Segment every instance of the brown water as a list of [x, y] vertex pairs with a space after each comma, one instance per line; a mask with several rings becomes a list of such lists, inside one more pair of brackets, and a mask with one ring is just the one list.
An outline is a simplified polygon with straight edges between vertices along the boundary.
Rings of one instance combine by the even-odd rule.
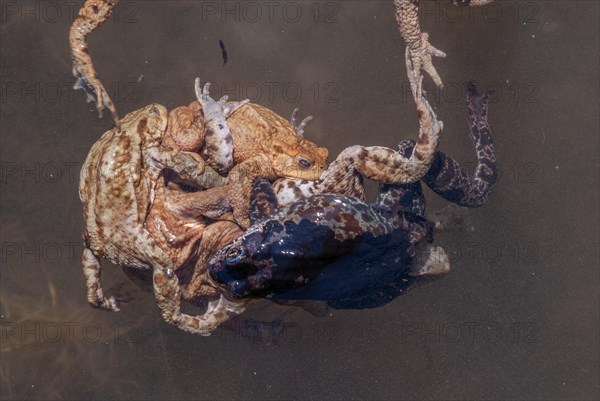
[[[429, 91], [445, 129], [441, 148], [461, 161], [474, 162], [463, 110], [463, 83], [472, 79], [497, 92], [489, 111], [502, 174], [488, 205], [470, 212], [475, 231], [446, 233], [436, 239], [452, 256], [453, 271], [448, 277], [417, 289], [384, 307], [363, 311], [333, 311], [324, 318], [260, 301], [248, 315], [262, 320], [280, 317], [290, 325], [277, 345], [259, 345], [221, 328], [208, 338], [187, 334], [162, 322], [152, 296], [131, 284], [120, 270], [105, 263], [104, 287], [132, 297], [119, 313], [102, 312], [87, 306], [80, 266], [82, 221], [77, 189], [78, 171], [91, 145], [112, 125], [108, 116], [100, 120], [81, 92], [73, 93], [67, 37], [75, 6], [65, 1], [2, 1], [1, 50], [2, 217], [0, 386], [2, 399], [599, 399], [599, 227], [598, 198], [599, 2], [598, 1], [502, 1], [485, 9], [449, 9], [444, 2], [425, 2], [423, 24], [435, 45], [450, 55], [435, 63], [447, 86], [444, 92]], [[248, 96], [287, 117], [295, 106], [314, 117], [306, 136], [336, 153], [352, 144], [394, 146], [400, 139], [416, 137], [417, 117], [406, 84], [402, 46], [390, 1], [272, 2], [272, 15], [264, 2], [122, 1], [119, 14], [89, 38], [97, 68], [121, 115], [154, 101], [171, 108], [193, 101], [193, 78], [213, 81], [215, 97], [228, 90], [234, 100]], [[219, 40], [226, 44], [229, 60], [223, 68]], [[431, 210], [446, 203], [427, 192]]]

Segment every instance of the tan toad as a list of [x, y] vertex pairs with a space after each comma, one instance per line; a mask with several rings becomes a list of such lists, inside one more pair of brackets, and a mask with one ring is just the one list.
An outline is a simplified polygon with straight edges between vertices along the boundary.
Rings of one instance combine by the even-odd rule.
[[[249, 226], [248, 213], [252, 184], [259, 177], [265, 178], [271, 181], [282, 177], [309, 180], [318, 180], [327, 167], [328, 150], [302, 137], [305, 125], [313, 117], [308, 117], [297, 126], [295, 120], [297, 108], [289, 122], [269, 109], [254, 103], [238, 102], [231, 106], [222, 99], [220, 109], [208, 96], [208, 83], [201, 92], [198, 78], [196, 80], [196, 93], [198, 100], [187, 107], [181, 107], [172, 111], [169, 118], [173, 125], [185, 130], [186, 135], [179, 131], [180, 141], [194, 142], [198, 134], [192, 127], [198, 125], [199, 109], [203, 111], [207, 145], [197, 150], [215, 170], [221, 173], [228, 173], [228, 191], [219, 203], [213, 193], [222, 193], [221, 190], [200, 192], [190, 195], [185, 206], [195, 210], [189, 212], [210, 217], [216, 217], [232, 208], [235, 221], [243, 227]], [[232, 152], [231, 162], [226, 160]], [[229, 165], [235, 166], [228, 170]], [[207, 115], [212, 116], [207, 120]]]
[[[245, 181], [243, 175], [238, 174], [240, 185], [230, 177], [228, 186], [222, 187], [227, 181], [203, 161], [196, 152], [211, 144], [204, 118], [204, 111], [199, 103], [195, 102], [188, 107], [176, 109], [169, 115], [163, 105], [153, 104], [129, 114], [120, 121], [118, 126], [106, 132], [92, 148], [82, 168], [80, 179], [80, 196], [83, 206], [86, 229], [84, 234], [85, 246], [82, 258], [89, 302], [95, 306], [111, 310], [119, 310], [114, 298], [104, 296], [100, 283], [100, 267], [99, 258], [103, 257], [118, 265], [140, 269], [153, 269], [155, 297], [165, 320], [185, 330], [203, 333], [219, 324], [182, 314], [179, 309], [181, 287], [185, 290], [189, 268], [200, 262], [200, 256], [210, 254], [207, 250], [218, 250], [241, 232], [239, 226], [230, 221], [214, 222], [207, 217], [218, 217], [229, 209], [228, 193], [249, 183], [250, 189], [253, 181]], [[292, 176], [319, 176], [327, 151], [300, 137], [291, 124], [271, 111], [258, 105], [242, 104], [234, 120], [233, 139], [229, 146], [248, 141], [253, 152], [240, 152], [235, 158], [246, 170], [248, 174], [260, 174], [272, 165], [260, 166], [263, 161], [277, 160], [280, 164], [272, 163], [283, 171], [288, 160], [298, 160], [300, 154], [314, 150], [322, 156], [316, 164], [306, 159], [305, 163], [313, 163], [313, 169], [288, 168], [287, 172], [294, 172]], [[212, 314], [222, 317], [239, 307], [219, 298], [217, 291], [195, 288], [186, 293], [211, 297], [217, 296], [210, 308]], [[282, 151], [281, 157], [273, 151], [247, 139], [252, 133], [245, 123], [250, 119], [266, 137], [272, 135], [272, 144]], [[182, 184], [194, 187], [199, 192], [185, 192], [180, 190]], [[195, 287], [203, 287], [202, 280], [194, 278]], [[260, 152], [268, 149], [272, 152], [263, 157]], [[257, 173], [250, 167], [259, 164], [260, 168]], [[172, 223], [171, 216], [177, 216], [179, 223]], [[200, 204], [207, 209], [198, 209], [195, 204]], [[232, 220], [231, 216], [224, 215], [223, 219]]]
[[100, 268], [98, 257], [104, 257], [118, 265], [149, 269], [155, 263], [166, 269], [173, 269], [170, 259], [156, 247], [144, 226], [145, 220], [152, 204], [155, 190], [162, 171], [168, 167], [181, 177], [201, 187], [207, 184], [202, 180], [211, 175], [204, 168], [204, 162], [197, 154], [164, 147], [161, 143], [167, 123], [167, 111], [162, 105], [152, 104], [125, 116], [118, 127], [107, 131], [92, 147], [81, 169], [79, 192], [82, 203], [86, 228], [84, 235], [85, 245], [83, 256], [84, 272], [88, 289], [88, 299], [93, 305], [110, 309], [117, 309], [114, 300], [105, 298], [99, 284]]
[[[189, 332], [207, 334], [243, 311], [250, 298], [228, 299], [232, 292], [215, 282], [210, 270], [211, 261], [226, 249], [231, 250], [231, 244], [245, 232], [233, 222], [224, 220], [210, 223], [205, 217], [193, 217], [193, 207], [182, 207], [193, 197], [208, 193], [185, 193], [160, 186], [146, 223], [146, 227], [163, 251], [169, 254], [177, 268], [175, 278], [155, 270], [154, 279], [156, 297], [164, 317], [168, 321]], [[286, 179], [274, 187], [277, 200], [270, 205], [281, 205], [304, 199], [319, 194], [340, 194], [361, 198], [363, 194], [362, 177], [390, 183], [406, 183], [417, 182], [427, 172], [436, 152], [443, 124], [437, 118], [422, 92], [422, 76], [413, 69], [407, 55], [407, 70], [419, 116], [419, 138], [410, 154], [376, 146], [367, 147], [353, 146], [345, 149], [330, 166], [319, 180], [311, 181]], [[250, 215], [254, 223], [260, 225], [260, 220], [275, 211], [264, 205], [272, 201], [260, 188], [262, 183], [270, 187], [269, 181], [261, 180], [258, 186], [254, 186]], [[181, 299], [188, 301], [209, 300], [209, 306], [203, 316], [192, 316], [181, 313]], [[439, 260], [429, 259], [414, 271], [429, 274], [426, 268]], [[323, 237], [313, 237], [309, 235], [294, 244], [304, 246], [309, 241], [322, 241]], [[286, 209], [278, 212], [282, 219], [293, 218], [294, 212]], [[218, 197], [226, 197], [226, 187], [210, 189]], [[327, 222], [320, 216], [316, 219], [326, 226]], [[254, 224], [246, 234], [256, 232]], [[225, 250], [228, 259], [237, 258]], [[237, 274], [244, 275], [249, 272], [240, 270]], [[247, 251], [251, 254], [260, 251], [255, 249]], [[283, 252], [288, 248], [278, 248]], [[171, 280], [171, 285], [164, 285]]]

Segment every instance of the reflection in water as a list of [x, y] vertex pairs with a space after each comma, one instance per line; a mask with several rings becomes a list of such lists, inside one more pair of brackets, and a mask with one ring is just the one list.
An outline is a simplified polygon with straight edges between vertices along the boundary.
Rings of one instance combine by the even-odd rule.
[[[73, 379], [83, 375], [85, 388], [90, 392], [109, 385], [122, 389], [138, 387], [137, 383], [126, 376], [121, 376], [117, 385], [114, 378], [98, 368], [99, 359], [109, 359], [117, 354], [118, 344], [126, 343], [132, 327], [127, 325], [121, 326], [109, 322], [110, 314], [104, 314], [100, 317], [85, 303], [79, 302], [71, 297], [58, 297], [55, 285], [48, 279], [45, 289], [38, 291], [32, 290], [31, 286], [26, 287], [4, 276], [6, 287], [12, 290], [0, 292], [1, 337], [0, 348], [0, 385], [3, 399], [11, 399], [16, 397], [35, 398], [41, 396], [46, 399], [62, 399], [67, 389], [71, 389], [77, 380]], [[25, 377], [29, 380], [15, 380], [19, 377]]]

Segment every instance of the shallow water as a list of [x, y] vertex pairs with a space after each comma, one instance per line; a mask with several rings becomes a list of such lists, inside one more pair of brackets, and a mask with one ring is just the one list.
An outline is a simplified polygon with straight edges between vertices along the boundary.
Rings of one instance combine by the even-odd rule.
[[[475, 162], [464, 116], [464, 83], [472, 79], [497, 92], [489, 112], [502, 174], [488, 205], [469, 212], [475, 231], [445, 233], [435, 240], [450, 252], [453, 272], [443, 279], [421, 287], [378, 309], [359, 311], [336, 310], [321, 319], [295, 309], [259, 302], [248, 314], [263, 321], [280, 317], [289, 324], [278, 345], [260, 345], [221, 328], [208, 338], [186, 334], [163, 322], [151, 294], [137, 289], [119, 269], [104, 263], [103, 286], [132, 298], [119, 313], [105, 313], [87, 306], [80, 265], [82, 221], [77, 189], [78, 171], [91, 145], [112, 125], [108, 116], [100, 120], [81, 92], [73, 92], [67, 37], [75, 6], [70, 2], [2, 1], [1, 50], [2, 215], [0, 393], [2, 399], [599, 399], [599, 254], [598, 173], [599, 3], [564, 1], [502, 1], [482, 9], [453, 9], [444, 2], [425, 2], [422, 22], [434, 45], [448, 53], [448, 58], [434, 61], [447, 87], [441, 94], [426, 77], [432, 103], [446, 127], [440, 148], [461, 161]], [[397, 29], [391, 1], [272, 2], [272, 8], [262, 2], [122, 1], [118, 15], [89, 37], [90, 49], [98, 70], [121, 115], [154, 101], [171, 108], [193, 101], [193, 78], [212, 81], [215, 97], [228, 91], [232, 99], [249, 97], [287, 117], [295, 106], [315, 117], [305, 136], [330, 149], [332, 156], [352, 144], [394, 146], [401, 139], [416, 137], [417, 119], [404, 71], [403, 45]], [[446, 203], [427, 191], [430, 211]], [[227, 46], [228, 62], [223, 67], [219, 39]]]

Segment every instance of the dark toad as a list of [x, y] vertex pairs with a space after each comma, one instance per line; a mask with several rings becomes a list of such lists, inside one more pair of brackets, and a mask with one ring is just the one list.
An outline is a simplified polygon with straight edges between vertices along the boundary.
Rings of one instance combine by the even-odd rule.
[[[208, 268], [213, 279], [225, 288], [230, 296], [235, 298], [262, 297], [277, 299], [323, 300], [338, 308], [361, 308], [377, 306], [387, 303], [417, 283], [446, 273], [450, 268], [443, 249], [425, 243], [431, 237], [433, 225], [425, 216], [425, 203], [420, 182], [405, 184], [386, 184], [381, 187], [377, 201], [372, 205], [354, 197], [318, 194], [296, 201], [277, 211], [277, 200], [270, 186], [258, 181], [254, 195], [254, 225], [243, 235], [221, 250], [211, 261]], [[434, 191], [449, 201], [465, 207], [477, 207], [485, 203], [496, 179], [497, 167], [487, 114], [488, 97], [479, 95], [474, 86], [470, 86], [467, 98], [467, 113], [471, 137], [477, 151], [478, 165], [472, 181], [457, 161], [438, 151], [431, 167], [422, 180]], [[415, 153], [415, 141], [402, 141], [397, 152], [406, 157]], [[425, 258], [415, 261], [416, 249], [422, 243]]]
[[[249, 299], [229, 299], [229, 293], [213, 281], [207, 268], [208, 262], [224, 247], [244, 232], [232, 222], [223, 220], [211, 223], [205, 219], [194, 214], [194, 198], [202, 193], [172, 193], [162, 186], [157, 188], [155, 199], [144, 226], [151, 233], [151, 237], [177, 268], [172, 276], [162, 269], [154, 268], [155, 294], [165, 320], [184, 330], [196, 333], [207, 334], [233, 316], [242, 312]], [[305, 187], [313, 181], [289, 181], [282, 184], [288, 189], [292, 183], [303, 189], [297, 194], [303, 198], [302, 190], [315, 193], [330, 193], [361, 197], [363, 193], [361, 182], [362, 176], [386, 182], [397, 182], [408, 183], [419, 180], [426, 174], [435, 157], [442, 125], [421, 93], [422, 76], [413, 73], [412, 66], [407, 65], [411, 86], [419, 114], [420, 133], [412, 152], [402, 154], [389, 148], [353, 146], [342, 152], [326, 171], [321, 179], [313, 182], [312, 188]], [[211, 300], [207, 312], [200, 316], [192, 316], [181, 313], [181, 299], [195, 303], [202, 300]], [[255, 192], [255, 199], [252, 205], [250, 217], [255, 220], [261, 213], [261, 207], [269, 205], [256, 200], [262, 198]], [[286, 200], [290, 196], [282, 191], [279, 195]], [[227, 199], [226, 194], [216, 194], [221, 199]], [[215, 187], [212, 192], [224, 191]]]

